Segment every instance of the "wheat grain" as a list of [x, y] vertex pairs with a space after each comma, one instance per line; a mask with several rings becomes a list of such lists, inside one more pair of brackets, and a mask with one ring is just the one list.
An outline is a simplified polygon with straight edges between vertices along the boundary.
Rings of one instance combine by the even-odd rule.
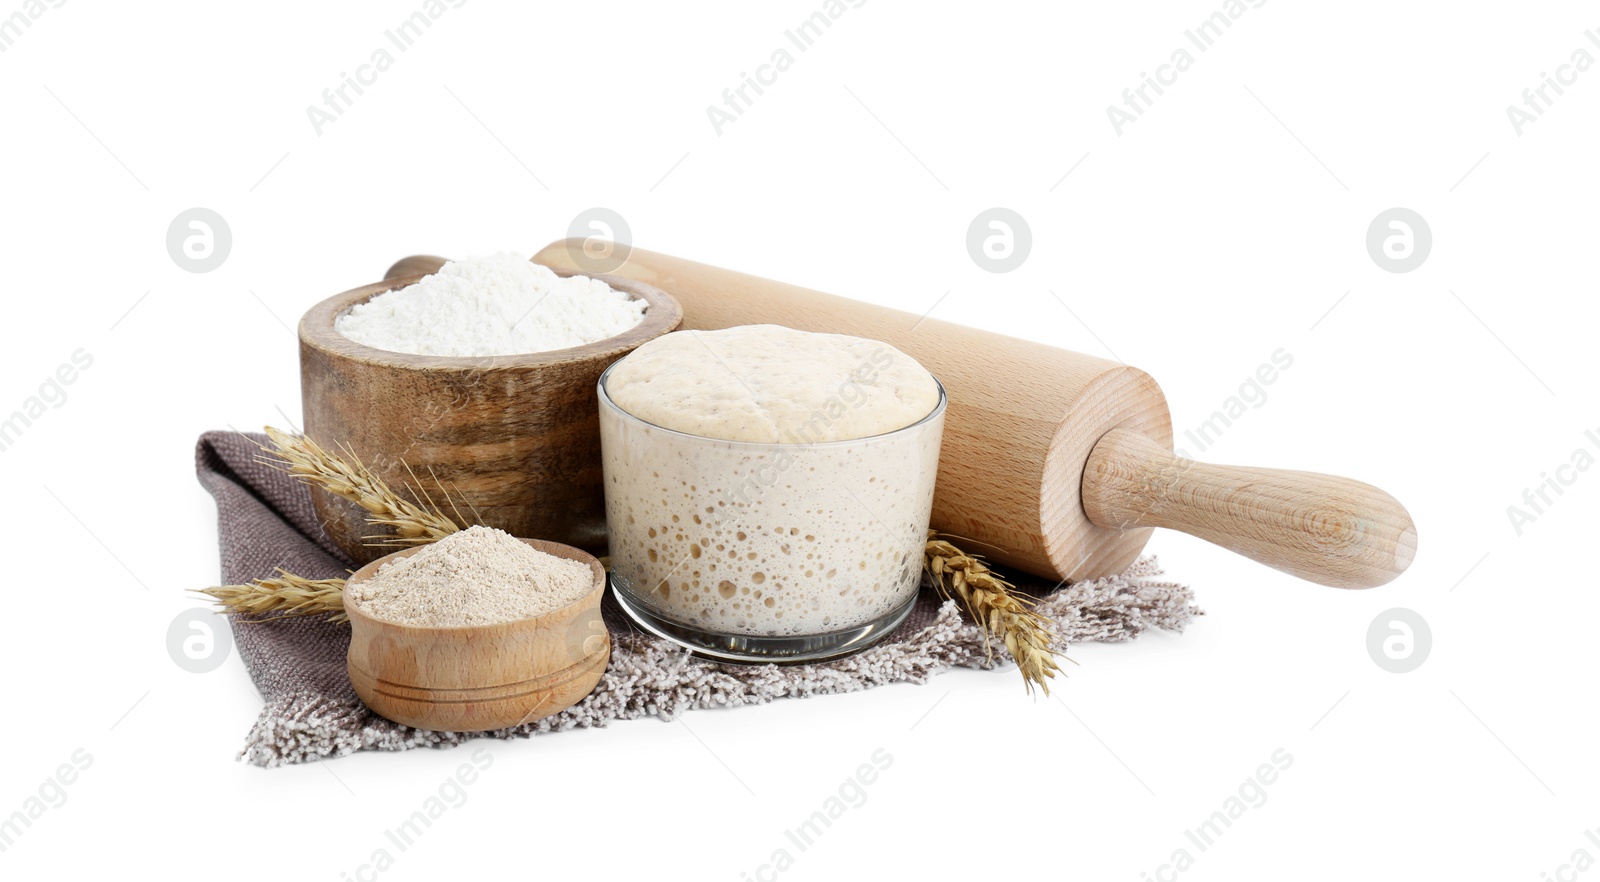
[[999, 640], [1017, 665], [1029, 694], [1036, 684], [1048, 695], [1048, 680], [1061, 671], [1056, 662], [1058, 641], [1053, 621], [1031, 608], [1035, 602], [1032, 598], [1015, 592], [1015, 586], [992, 572], [979, 556], [967, 554], [948, 541], [938, 538], [936, 531], [930, 531], [925, 550], [924, 566], [934, 586], [945, 596], [960, 600], [983, 634], [985, 650], [992, 660], [991, 639]]
[[331, 613], [329, 622], [340, 623], [348, 621], [343, 605], [344, 579], [311, 580], [297, 576], [280, 569], [278, 577], [255, 580], [247, 584], [212, 587], [197, 592], [212, 597], [224, 613], [258, 620], [273, 614], [272, 618], [291, 617]]
[[433, 506], [425, 491], [418, 491], [430, 503], [426, 508], [402, 497], [363, 463], [347, 445], [339, 452], [330, 452], [305, 436], [289, 434], [269, 426], [265, 430], [274, 447], [261, 448], [278, 461], [261, 460], [325, 491], [356, 504], [367, 512], [369, 525], [389, 528], [394, 534], [388, 537], [372, 536], [369, 544], [409, 546], [430, 543], [458, 531], [461, 527]]
[[[347, 444], [341, 454], [328, 451], [307, 437], [289, 434], [269, 426], [265, 430], [273, 446], [260, 448], [272, 457], [259, 460], [365, 509], [369, 525], [389, 528], [393, 535], [372, 544], [409, 546], [432, 543], [461, 529], [435, 506], [432, 499], [418, 482], [418, 494], [427, 502], [427, 508], [405, 499], [361, 462]], [[224, 613], [262, 620], [330, 613], [329, 622], [348, 622], [343, 606], [344, 579], [310, 580], [281, 570], [277, 578], [259, 579], [246, 584], [213, 587], [198, 591], [214, 599]], [[440, 491], [454, 508], [455, 504], [441, 483]]]

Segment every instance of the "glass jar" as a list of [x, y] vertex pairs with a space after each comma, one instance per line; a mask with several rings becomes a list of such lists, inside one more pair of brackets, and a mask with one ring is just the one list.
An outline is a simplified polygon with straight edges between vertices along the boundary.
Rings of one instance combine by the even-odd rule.
[[623, 411], [606, 392], [610, 369], [599, 379], [600, 424], [612, 584], [621, 607], [645, 630], [718, 659], [752, 662], [811, 662], [857, 651], [888, 635], [909, 614], [918, 594], [947, 400], [941, 384], [935, 409], [913, 424], [887, 433], [852, 440], [785, 443], [729, 441], [662, 428]]

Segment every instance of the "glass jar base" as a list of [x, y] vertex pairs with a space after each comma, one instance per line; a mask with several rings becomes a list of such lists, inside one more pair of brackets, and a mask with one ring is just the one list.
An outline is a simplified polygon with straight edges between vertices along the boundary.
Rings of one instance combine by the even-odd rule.
[[722, 662], [750, 664], [797, 664], [827, 661], [856, 653], [878, 643], [894, 631], [909, 615], [917, 600], [915, 595], [901, 607], [873, 622], [847, 629], [819, 635], [780, 637], [734, 634], [704, 630], [665, 620], [629, 598], [612, 580], [611, 585], [615, 599], [626, 614], [646, 632], [692, 650], [697, 654]]

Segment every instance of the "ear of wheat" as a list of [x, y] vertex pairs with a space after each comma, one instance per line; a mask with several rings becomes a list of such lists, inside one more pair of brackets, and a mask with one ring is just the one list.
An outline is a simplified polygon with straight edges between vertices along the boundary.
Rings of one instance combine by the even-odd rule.
[[1029, 694], [1037, 684], [1048, 696], [1048, 680], [1060, 671], [1056, 661], [1056, 638], [1053, 621], [1032, 608], [1035, 601], [1030, 597], [1016, 592], [1015, 587], [991, 571], [980, 557], [967, 554], [931, 530], [925, 551], [925, 568], [933, 584], [945, 597], [959, 599], [983, 634], [986, 652], [992, 660], [991, 638], [1000, 641], [1017, 665]]
[[[273, 459], [262, 461], [365, 509], [369, 526], [391, 529], [393, 536], [371, 544], [411, 546], [430, 543], [460, 530], [458, 523], [442, 513], [418, 481], [418, 491], [427, 506], [415, 504], [396, 493], [384, 480], [367, 468], [347, 445], [342, 453], [330, 452], [308, 438], [265, 427], [273, 446], [260, 448]], [[226, 614], [265, 620], [328, 613], [330, 622], [347, 622], [342, 600], [344, 579], [311, 580], [279, 569], [278, 577], [255, 580], [247, 584], [212, 587], [199, 591], [211, 597]]]
[[327, 451], [308, 437], [286, 433], [269, 426], [265, 430], [273, 446], [261, 448], [272, 458], [262, 460], [302, 480], [359, 506], [366, 511], [369, 525], [391, 529], [394, 536], [370, 544], [407, 546], [430, 543], [458, 531], [461, 527], [437, 508], [418, 481], [419, 492], [428, 504], [425, 508], [401, 496], [366, 466], [347, 446], [340, 452]]
[[343, 609], [342, 595], [345, 579], [310, 580], [294, 575], [280, 569], [278, 577], [255, 580], [247, 584], [223, 586], [202, 589], [197, 592], [210, 596], [221, 608], [220, 612], [259, 620], [271, 614], [276, 614], [273, 618], [312, 615], [331, 613], [330, 622], [340, 623], [349, 621]]

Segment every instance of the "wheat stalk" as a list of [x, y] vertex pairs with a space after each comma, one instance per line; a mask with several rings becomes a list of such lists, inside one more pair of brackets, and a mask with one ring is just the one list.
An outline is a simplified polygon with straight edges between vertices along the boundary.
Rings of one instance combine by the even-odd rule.
[[1001, 642], [1017, 665], [1029, 694], [1037, 684], [1048, 696], [1048, 680], [1061, 670], [1056, 663], [1056, 632], [1050, 619], [1032, 608], [1035, 599], [1015, 592], [1015, 586], [992, 572], [979, 556], [967, 554], [948, 541], [938, 538], [936, 531], [930, 531], [923, 562], [931, 581], [945, 597], [960, 599], [983, 634], [986, 654], [992, 661], [991, 637]]
[[391, 528], [395, 535], [387, 540], [368, 544], [410, 546], [430, 543], [458, 531], [460, 527], [436, 507], [424, 489], [420, 491], [429, 506], [425, 508], [402, 497], [366, 466], [347, 445], [339, 452], [329, 452], [304, 435], [292, 435], [269, 426], [265, 430], [274, 447], [261, 447], [278, 462], [262, 460], [306, 482], [358, 505], [368, 513], [369, 525]]
[[[265, 427], [273, 446], [260, 448], [272, 457], [261, 461], [357, 505], [367, 512], [368, 525], [393, 529], [394, 536], [375, 545], [419, 545], [434, 542], [459, 530], [458, 524], [442, 513], [418, 480], [417, 486], [426, 508], [401, 497], [384, 480], [367, 468], [346, 444], [341, 453], [330, 452], [308, 438]], [[279, 569], [277, 578], [258, 579], [246, 584], [206, 588], [198, 592], [209, 596], [228, 614], [268, 620], [326, 613], [332, 623], [348, 622], [343, 605], [344, 579], [311, 580]], [[461, 513], [441, 483], [440, 492], [460, 519]], [[407, 473], [416, 481], [415, 473], [407, 465]]]
[[223, 586], [201, 589], [197, 592], [210, 596], [222, 608], [219, 612], [258, 619], [275, 614], [274, 618], [332, 613], [328, 621], [336, 623], [348, 622], [342, 599], [345, 579], [310, 580], [279, 569], [279, 577], [255, 580], [247, 584]]

